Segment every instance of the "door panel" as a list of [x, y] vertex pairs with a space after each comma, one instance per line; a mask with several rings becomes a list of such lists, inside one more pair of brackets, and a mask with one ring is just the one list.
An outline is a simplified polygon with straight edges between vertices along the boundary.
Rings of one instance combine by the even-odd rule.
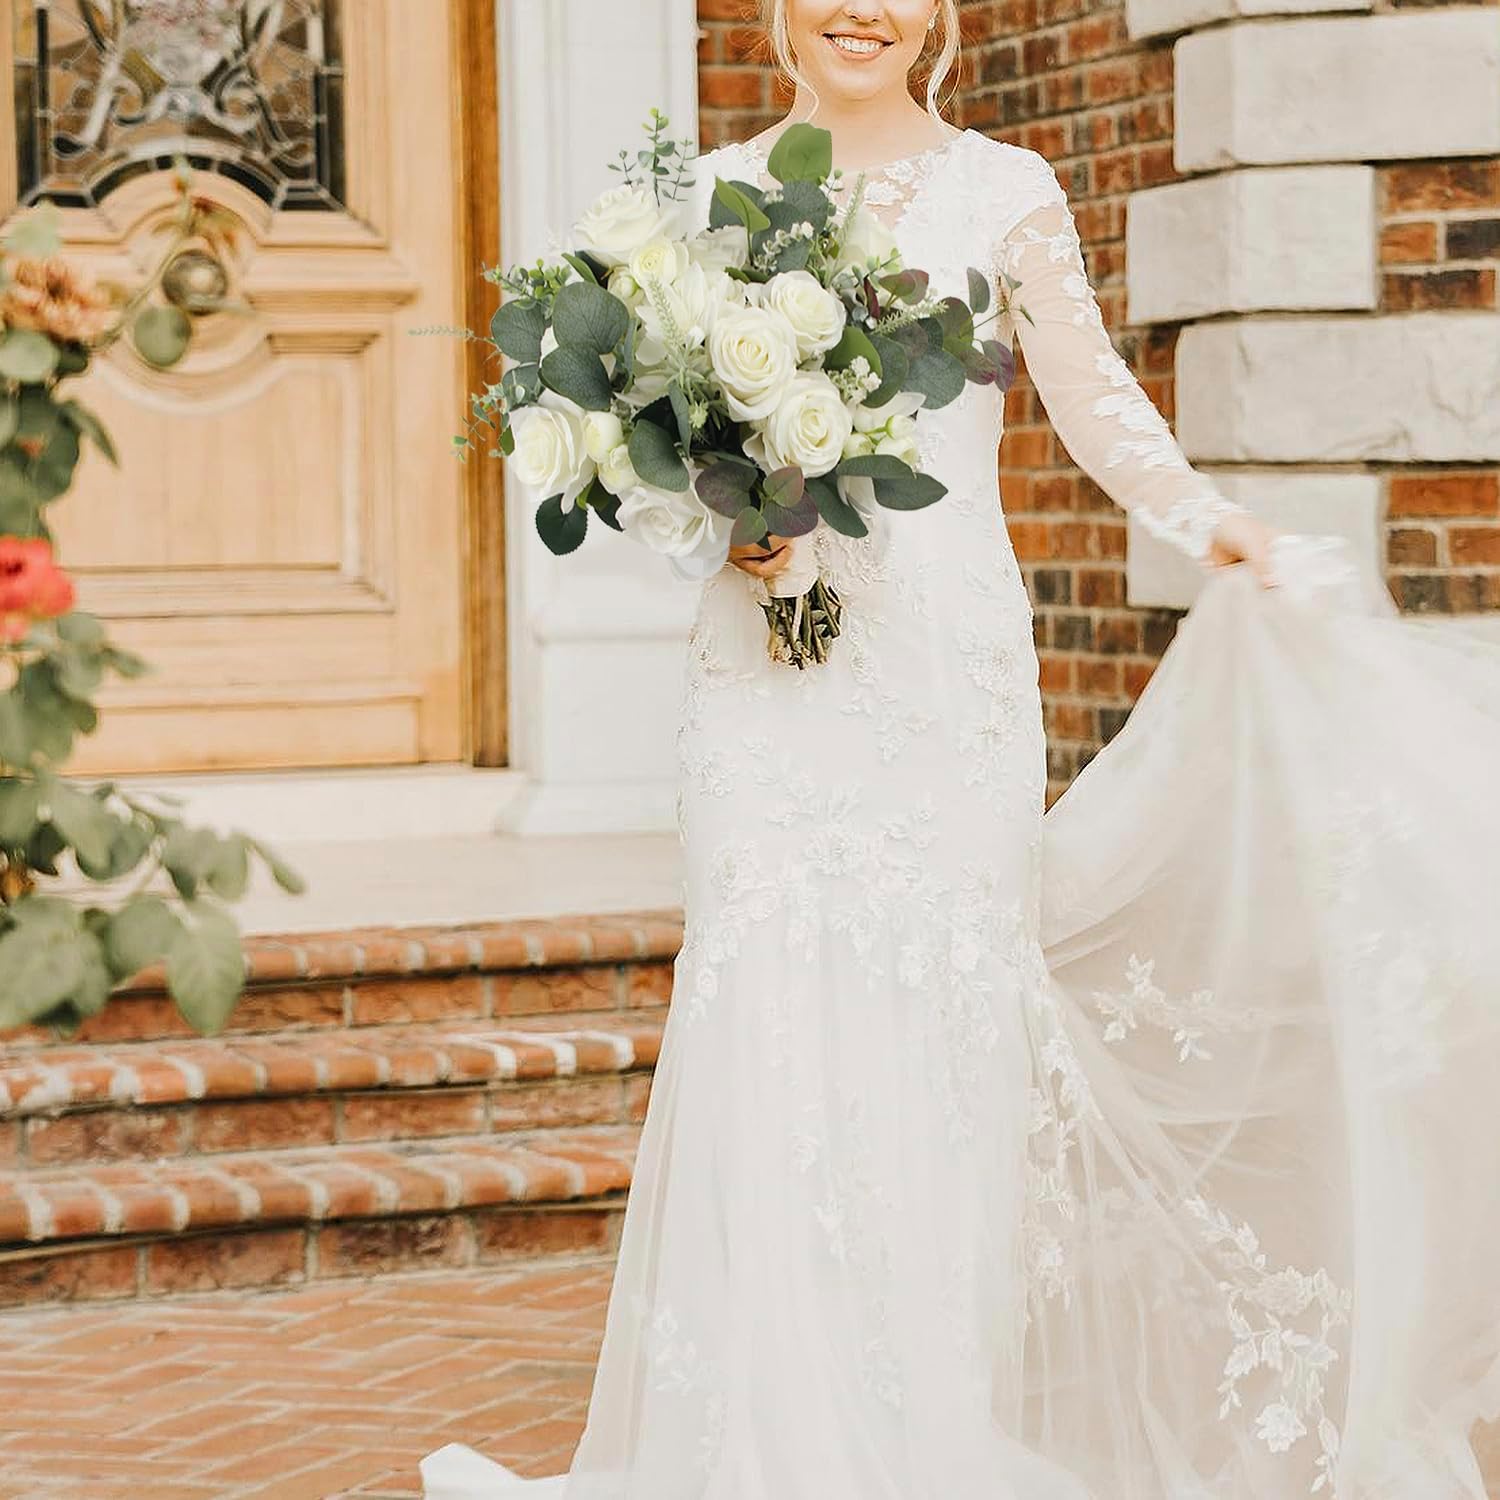
[[194, 189], [235, 216], [239, 246], [223, 267], [235, 307], [202, 318], [190, 356], [169, 373], [152, 370], [123, 345], [99, 361], [79, 390], [116, 436], [122, 468], [88, 458], [75, 491], [53, 509], [63, 561], [79, 576], [81, 604], [110, 618], [115, 635], [153, 662], [149, 678], [108, 689], [101, 729], [79, 762], [91, 771], [383, 763], [455, 759], [463, 753], [461, 470], [447, 442], [461, 408], [464, 349], [459, 340], [412, 330], [464, 322], [452, 78], [452, 0], [8, 0], [19, 125], [7, 151], [6, 208], [42, 195], [63, 203], [69, 253], [103, 277], [134, 280], [152, 263], [174, 205], [170, 158], [185, 149], [199, 166]]

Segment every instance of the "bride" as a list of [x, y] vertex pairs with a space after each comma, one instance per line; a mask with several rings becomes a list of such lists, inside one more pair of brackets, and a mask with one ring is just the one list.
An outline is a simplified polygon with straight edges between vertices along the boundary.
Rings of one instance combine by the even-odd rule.
[[[668, 1029], [644, 1130], [588, 1425], [568, 1476], [527, 1482], [457, 1446], [423, 1462], [428, 1500], [1273, 1500], [1320, 1491], [1343, 1500], [1484, 1500], [1469, 1428], [1500, 1410], [1500, 1172], [1500, 961], [1491, 864], [1500, 845], [1500, 664], [1493, 649], [1404, 621], [1332, 540], [1273, 535], [1193, 469], [1108, 339], [1057, 175], [1038, 154], [942, 123], [935, 97], [958, 52], [957, 0], [764, 0], [765, 22], [799, 89], [788, 120], [819, 114], [847, 182], [866, 174], [866, 203], [938, 289], [962, 293], [968, 264], [1017, 278], [1020, 313], [994, 336], [1016, 339], [1063, 445], [1109, 497], [1214, 572], [1128, 725], [1044, 820], [1045, 750], [1031, 610], [1003, 519], [995, 472], [1004, 401], [984, 385], [923, 420], [919, 466], [947, 484], [944, 502], [853, 540], [829, 531], [741, 550], [704, 585], [691, 638], [680, 739], [687, 915]], [[758, 604], [805, 550], [844, 596], [844, 633], [827, 665], [803, 673], [769, 662]], [[704, 226], [715, 175], [762, 182], [776, 131], [703, 157], [690, 207]], [[907, 93], [908, 69], [937, 51], [926, 112]]]

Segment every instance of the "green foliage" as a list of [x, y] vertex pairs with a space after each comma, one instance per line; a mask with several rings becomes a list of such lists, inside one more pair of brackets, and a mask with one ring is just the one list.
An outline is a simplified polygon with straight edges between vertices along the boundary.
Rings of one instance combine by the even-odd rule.
[[536, 513], [536, 526], [542, 541], [555, 555], [565, 555], [577, 549], [582, 543], [587, 532], [588, 516], [586, 507], [576, 504], [565, 511], [562, 505], [562, 494], [547, 497], [540, 505]]
[[[289, 893], [302, 890], [301, 880], [272, 850], [246, 835], [190, 828], [170, 808], [127, 796], [113, 784], [84, 785], [60, 774], [80, 735], [91, 734], [99, 722], [95, 699], [108, 676], [135, 678], [147, 670], [141, 659], [111, 643], [101, 621], [75, 609], [53, 618], [33, 619], [21, 638], [0, 639], [0, 1029], [38, 1023], [68, 1031], [103, 1007], [118, 985], [160, 962], [179, 1010], [200, 1031], [220, 1028], [244, 985], [244, 964], [239, 933], [224, 904], [244, 896], [257, 863]], [[89, 347], [28, 329], [0, 330], [0, 535], [47, 540], [46, 507], [71, 488], [85, 440], [113, 464], [119, 459], [107, 430], [91, 410], [62, 394], [62, 382], [87, 370], [92, 353], [127, 335], [144, 359], [162, 369], [180, 361], [190, 345], [194, 325], [183, 310], [150, 301], [164, 268], [187, 241], [200, 237], [215, 245], [231, 231], [190, 196], [186, 170], [178, 174], [184, 196], [171, 242], [153, 276], [124, 303], [113, 326]], [[19, 219], [3, 242], [12, 255], [51, 256], [60, 251], [56, 210], [43, 209]], [[98, 901], [88, 899], [89, 882], [102, 887]], [[63, 888], [45, 884], [61, 876], [71, 877]]]

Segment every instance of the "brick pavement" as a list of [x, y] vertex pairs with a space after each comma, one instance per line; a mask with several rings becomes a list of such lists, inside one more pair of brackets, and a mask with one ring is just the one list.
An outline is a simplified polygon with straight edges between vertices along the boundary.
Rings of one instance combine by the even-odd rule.
[[421, 1493], [415, 1464], [423, 1454], [449, 1441], [466, 1442], [528, 1475], [564, 1469], [582, 1426], [611, 1274], [609, 1262], [597, 1259], [522, 1271], [452, 1272], [315, 1286], [290, 1292], [238, 1293], [0, 1313], [0, 1359], [5, 1397], [0, 1412], [0, 1500], [325, 1500], [337, 1496], [411, 1498]]

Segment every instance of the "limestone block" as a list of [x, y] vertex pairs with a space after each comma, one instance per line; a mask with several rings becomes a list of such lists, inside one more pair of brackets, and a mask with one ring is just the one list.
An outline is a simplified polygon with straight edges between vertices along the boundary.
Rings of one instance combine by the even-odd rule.
[[1367, 12], [1373, 8], [1368, 0], [1126, 0], [1127, 31], [1134, 38], [1168, 35], [1239, 17], [1352, 11]]
[[1366, 161], [1491, 154], [1500, 151], [1500, 9], [1462, 7], [1407, 14], [1240, 22], [1185, 36], [1175, 47], [1175, 162], [1183, 172], [1236, 165], [1323, 161]]
[[1428, 312], [1381, 317], [1278, 317], [1194, 324], [1184, 329], [1178, 344], [1176, 366], [1177, 437], [1192, 460], [1282, 463], [1374, 460], [1464, 462], [1500, 461], [1500, 314]]
[[1371, 309], [1377, 305], [1378, 236], [1375, 171], [1363, 164], [1242, 169], [1147, 189], [1130, 196], [1127, 220], [1127, 319], [1131, 324], [1185, 320], [1235, 311]]
[[[1205, 469], [1225, 495], [1280, 530], [1341, 536], [1351, 543], [1359, 560], [1379, 574], [1382, 569], [1379, 479], [1373, 475], [1319, 472], [1299, 473], [1215, 472]], [[1207, 576], [1201, 566], [1169, 544], [1156, 539], [1133, 519], [1129, 523], [1127, 562], [1127, 597], [1130, 605], [1186, 608], [1195, 600]]]

